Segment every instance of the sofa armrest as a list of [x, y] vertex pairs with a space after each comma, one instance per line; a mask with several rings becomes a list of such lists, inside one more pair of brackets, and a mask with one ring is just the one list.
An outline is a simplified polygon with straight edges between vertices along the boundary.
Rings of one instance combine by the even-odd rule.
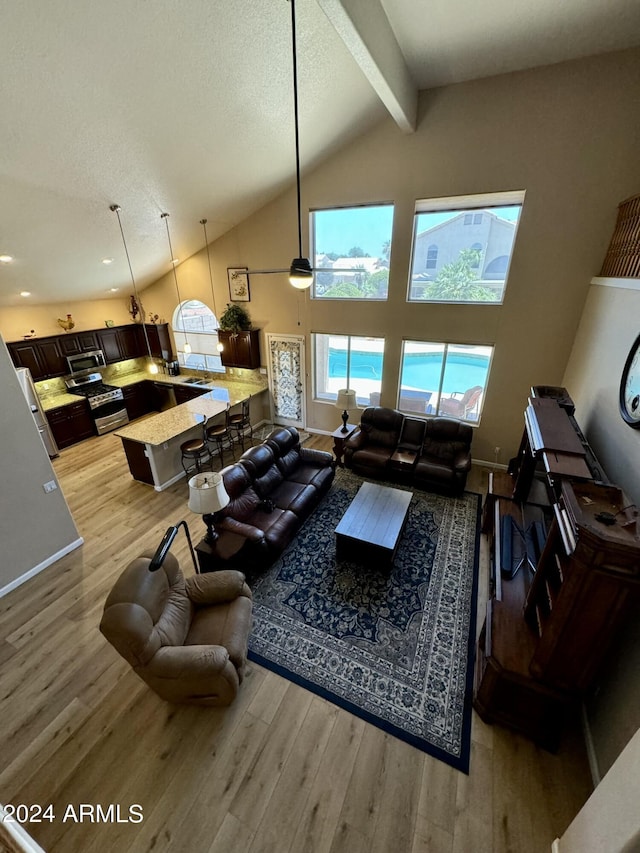
[[255, 544], [266, 546], [266, 542], [264, 532], [258, 528], [244, 522], [239, 521], [229, 516], [223, 518], [220, 522], [216, 522], [216, 529], [223, 531], [227, 531], [241, 536]]
[[158, 678], [171, 679], [176, 679], [184, 677], [209, 676], [217, 674], [222, 674], [230, 663], [228, 650], [223, 647], [216, 645], [191, 645], [187, 646], [164, 646], [160, 648], [144, 669], [147, 673]]
[[366, 432], [365, 432], [358, 426], [351, 434], [344, 444], [344, 451], [354, 451], [360, 449], [366, 445], [368, 437]]
[[234, 570], [229, 569], [191, 576], [186, 579], [186, 592], [191, 601], [198, 606], [229, 602], [241, 596], [252, 599], [252, 593], [245, 581], [244, 573]]
[[456, 472], [460, 472], [469, 471], [471, 467], [472, 463], [471, 454], [467, 452], [459, 452], [454, 459], [453, 466]]
[[302, 447], [300, 453], [300, 457], [302, 461], [316, 465], [319, 467], [328, 467], [332, 465], [333, 461], [332, 453], [315, 449], [309, 449]]

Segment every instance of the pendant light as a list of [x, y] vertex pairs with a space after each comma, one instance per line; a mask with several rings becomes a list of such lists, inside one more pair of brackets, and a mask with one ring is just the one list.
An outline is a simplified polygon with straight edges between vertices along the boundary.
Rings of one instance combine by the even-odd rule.
[[293, 259], [289, 272], [289, 281], [296, 288], [302, 290], [309, 288], [313, 280], [313, 274], [309, 259], [302, 256], [301, 192], [300, 183], [299, 125], [298, 114], [297, 56], [296, 45], [295, 0], [290, 0], [291, 6], [292, 32], [293, 80], [296, 168], [297, 212], [298, 236], [298, 257]]
[[112, 204], [109, 209], [117, 215], [119, 225], [132, 283], [135, 298], [140, 308], [141, 313], [142, 327], [149, 359], [149, 372], [152, 374], [158, 374], [158, 366], [152, 355], [147, 331], [142, 312], [142, 304], [138, 292], [131, 264], [120, 216], [121, 207], [118, 204]]
[[162, 213], [160, 218], [165, 220], [167, 236], [170, 252], [170, 257], [172, 265], [173, 273], [182, 323], [185, 339], [185, 343], [182, 351], [187, 354], [190, 354], [192, 350], [188, 340], [184, 322], [182, 303], [179, 290], [176, 269], [177, 262], [173, 254], [168, 222], [169, 214], [167, 213]]
[[[219, 330], [218, 316], [216, 307], [212, 273], [209, 245], [206, 228], [207, 218], [200, 220], [200, 223], [203, 227], [205, 243], [207, 254], [212, 299], [213, 311], [216, 321], [216, 334]], [[217, 351], [222, 352], [224, 348], [223, 344], [218, 340], [217, 347]]]

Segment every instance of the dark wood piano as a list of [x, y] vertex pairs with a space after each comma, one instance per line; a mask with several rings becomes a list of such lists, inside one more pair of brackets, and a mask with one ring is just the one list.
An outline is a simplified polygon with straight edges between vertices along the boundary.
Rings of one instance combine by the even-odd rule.
[[550, 750], [556, 749], [565, 723], [595, 681], [616, 636], [640, 592], [640, 521], [619, 487], [609, 482], [574, 418], [574, 405], [564, 388], [534, 386], [525, 413], [525, 427], [519, 451], [506, 472], [491, 473], [482, 525], [491, 545], [492, 591], [478, 644], [474, 688], [474, 706], [485, 722], [501, 723], [522, 732]]

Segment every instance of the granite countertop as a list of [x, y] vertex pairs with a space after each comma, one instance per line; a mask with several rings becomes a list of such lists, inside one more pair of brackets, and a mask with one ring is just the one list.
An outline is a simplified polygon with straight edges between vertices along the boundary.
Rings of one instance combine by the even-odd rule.
[[[220, 414], [226, 410], [228, 404], [217, 399], [209, 392], [194, 399], [162, 412], [141, 419], [114, 431], [115, 436], [140, 443], [158, 446], [167, 442], [195, 427], [203, 424], [210, 418]], [[229, 404], [234, 405], [243, 399], [233, 397]]]
[[[188, 382], [189, 376], [182, 374], [176, 377], [163, 374], [152, 375], [145, 371], [141, 370], [121, 375], [109, 376], [104, 376], [105, 383], [117, 387], [124, 388], [147, 380], [159, 384], [167, 386], [180, 386], [202, 390], [208, 392], [202, 396], [228, 402], [232, 406], [252, 395], [268, 390], [268, 383], [265, 376], [262, 381], [227, 378], [212, 378], [208, 380], [206, 385], [196, 384]], [[79, 402], [84, 398], [80, 396], [67, 393], [65, 389], [54, 393], [39, 394], [43, 410], [47, 412], [53, 409]], [[209, 397], [210, 393], [215, 396]]]

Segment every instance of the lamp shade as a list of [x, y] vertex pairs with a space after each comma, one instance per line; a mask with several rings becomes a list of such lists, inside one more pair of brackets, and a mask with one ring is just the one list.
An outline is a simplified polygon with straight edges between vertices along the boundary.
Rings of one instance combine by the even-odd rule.
[[340, 389], [337, 393], [337, 399], [335, 405], [338, 408], [348, 411], [356, 408], [356, 394], [354, 390], [350, 389]]
[[189, 496], [188, 505], [189, 509], [202, 515], [214, 514], [222, 509], [229, 503], [230, 499], [225, 489], [223, 480], [220, 474], [216, 472], [210, 473], [199, 473], [189, 479]]

